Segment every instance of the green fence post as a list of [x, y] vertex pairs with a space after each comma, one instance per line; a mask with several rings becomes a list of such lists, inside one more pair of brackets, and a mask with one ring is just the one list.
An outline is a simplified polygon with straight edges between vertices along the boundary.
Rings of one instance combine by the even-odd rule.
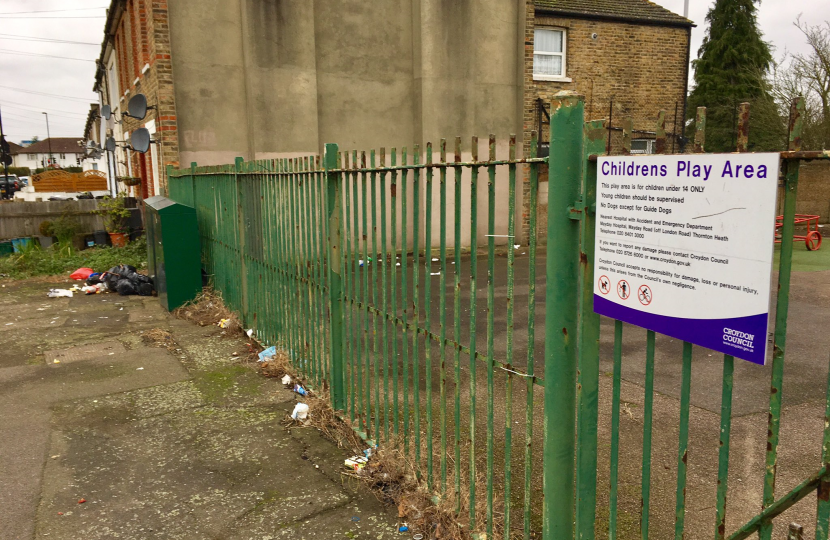
[[[830, 478], [823, 478], [817, 489], [817, 504], [816, 517], [815, 540], [827, 540], [830, 533], [827, 526], [830, 526]], [[825, 393], [825, 419], [822, 446], [822, 463], [825, 468], [830, 464], [830, 374], [829, 372]]]
[[[793, 237], [799, 175], [799, 160], [789, 158], [785, 163], [784, 203], [778, 281], [772, 363], [770, 402], [768, 420], [768, 433], [762, 509], [766, 509], [775, 502], [774, 492], [775, 488], [783, 385], [784, 364], [786, 344], [790, 281], [792, 265]], [[791, 109], [789, 131], [789, 151], [797, 151], [801, 150], [801, 138], [803, 130], [805, 105], [803, 97], [794, 99]], [[759, 540], [770, 540], [772, 536], [772, 520], [764, 520], [759, 530]]]
[[246, 254], [246, 213], [243, 209], [243, 189], [240, 178], [243, 172], [244, 159], [238, 156], [235, 160], [235, 175], [234, 175], [236, 194], [238, 233], [239, 231], [238, 241], [241, 269], [240, 275], [241, 283], [241, 298], [240, 306], [242, 317], [243, 325], [247, 325], [251, 323], [248, 313], [248, 287]]
[[343, 316], [342, 303], [341, 246], [341, 178], [340, 173], [334, 171], [337, 167], [338, 144], [325, 144], [324, 160], [327, 188], [328, 236], [328, 270], [329, 292], [330, 347], [331, 385], [331, 398], [333, 406], [336, 410], [345, 411], [344, 379], [342, 349], [342, 320]]
[[579, 315], [577, 409], [576, 503], [575, 518], [577, 540], [593, 540], [595, 536], [597, 477], [597, 451], [599, 376], [599, 354], [600, 316], [594, 312], [594, 275], [593, 268], [594, 256], [597, 173], [597, 161], [589, 161], [590, 155], [602, 155], [605, 150], [605, 120], [589, 121], [584, 125], [584, 180], [581, 199], [581, 235], [580, 242]]
[[191, 201], [195, 208], [196, 190], [196, 174], [197, 162], [192, 162], [191, 165], [190, 183], [191, 191]]
[[584, 96], [566, 91], [555, 95], [551, 103], [546, 282], [544, 433], [543, 466], [543, 540], [570, 540], [574, 533], [575, 420], [577, 361], [576, 355], [579, 254], [579, 221], [573, 220], [571, 211], [579, 196], [582, 179], [583, 151]]

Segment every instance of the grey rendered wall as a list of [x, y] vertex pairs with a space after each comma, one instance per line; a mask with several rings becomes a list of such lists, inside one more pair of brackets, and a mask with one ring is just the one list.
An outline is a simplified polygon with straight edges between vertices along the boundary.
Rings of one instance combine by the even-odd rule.
[[[253, 160], [321, 153], [325, 143], [337, 142], [342, 150], [401, 147], [432, 141], [437, 152], [440, 137], [447, 137], [449, 149], [455, 136], [461, 136], [467, 160], [473, 134], [486, 141], [480, 155], [485, 159], [487, 134], [495, 133], [500, 141], [499, 158], [507, 157], [506, 141], [512, 132], [522, 141], [524, 1], [518, 0], [179, 0], [169, 3], [174, 79], [180, 135], [180, 164], [196, 161], [201, 165], [231, 163], [237, 155]], [[507, 182], [497, 182], [498, 200], [506, 200]], [[498, 229], [506, 231], [506, 212], [498, 212]], [[465, 178], [463, 200], [469, 200], [469, 183]], [[486, 218], [480, 216], [481, 235], [486, 234]], [[486, 197], [486, 183], [478, 190]], [[478, 206], [486, 209], [486, 198]]]

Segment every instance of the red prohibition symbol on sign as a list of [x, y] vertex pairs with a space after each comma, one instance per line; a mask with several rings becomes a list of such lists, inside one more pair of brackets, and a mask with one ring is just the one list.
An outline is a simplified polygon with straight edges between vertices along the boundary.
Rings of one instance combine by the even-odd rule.
[[599, 278], [598, 284], [600, 291], [603, 295], [607, 295], [610, 291], [610, 280], [607, 276], [603, 275]]
[[638, 289], [638, 298], [639, 302], [645, 306], [650, 304], [652, 300], [652, 291], [648, 285], [641, 285]]
[[626, 280], [620, 280], [617, 285], [617, 292], [619, 297], [623, 300], [627, 300], [630, 296], [631, 292], [630, 290], [630, 286]]

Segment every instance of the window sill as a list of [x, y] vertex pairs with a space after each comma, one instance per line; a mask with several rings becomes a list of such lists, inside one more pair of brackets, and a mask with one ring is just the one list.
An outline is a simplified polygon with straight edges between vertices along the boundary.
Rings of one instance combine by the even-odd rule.
[[563, 82], [567, 83], [572, 82], [572, 79], [568, 77], [555, 76], [547, 75], [533, 74], [533, 81], [559, 82]]

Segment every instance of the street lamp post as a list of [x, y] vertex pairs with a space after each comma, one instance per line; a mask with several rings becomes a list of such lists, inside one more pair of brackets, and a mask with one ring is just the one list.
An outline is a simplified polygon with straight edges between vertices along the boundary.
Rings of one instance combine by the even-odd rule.
[[49, 165], [53, 164], [53, 159], [51, 143], [51, 138], [49, 128], [48, 115], [49, 114], [45, 112], [41, 113], [46, 116], [47, 134], [47, 139], [49, 151]]

